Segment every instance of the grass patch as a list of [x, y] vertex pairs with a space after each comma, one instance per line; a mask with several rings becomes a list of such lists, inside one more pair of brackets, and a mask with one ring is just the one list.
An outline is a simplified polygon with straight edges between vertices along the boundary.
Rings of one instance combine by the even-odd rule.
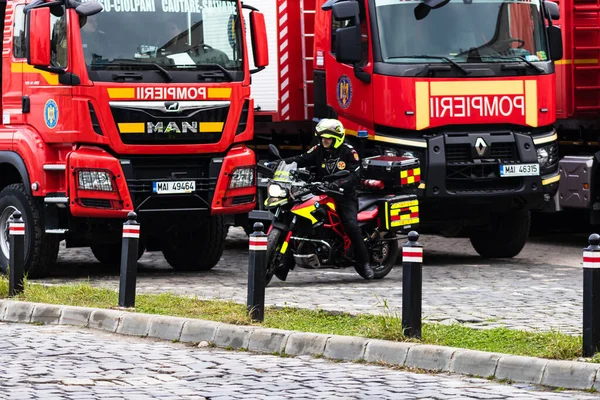
[[[406, 338], [402, 333], [401, 320], [399, 314], [389, 312], [385, 315], [365, 315], [333, 314], [323, 311], [292, 308], [268, 308], [265, 313], [265, 321], [261, 324], [253, 323], [247, 313], [245, 305], [228, 301], [204, 300], [165, 293], [167, 294], [137, 294], [135, 312], [202, 319], [240, 325], [258, 325], [266, 327], [317, 333], [355, 336], [396, 341], [408, 341], [477, 350], [564, 360], [570, 360], [581, 357], [582, 338], [556, 332], [536, 333], [500, 328], [484, 330], [470, 328], [460, 325], [446, 325], [426, 323], [422, 326], [423, 337], [421, 341]], [[70, 285], [48, 286], [26, 283], [24, 293], [16, 298], [19, 300], [43, 303], [100, 308], [116, 308], [118, 304], [118, 292], [108, 289], [96, 288], [84, 283]], [[3, 276], [0, 280], [0, 298], [8, 298], [8, 282]]]

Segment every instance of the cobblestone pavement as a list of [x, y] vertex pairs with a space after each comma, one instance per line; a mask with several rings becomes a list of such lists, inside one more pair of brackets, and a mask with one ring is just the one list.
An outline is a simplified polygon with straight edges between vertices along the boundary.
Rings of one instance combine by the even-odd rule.
[[47, 400], [70, 399], [84, 400], [101, 399], [207, 399], [214, 400], [237, 399], [379, 399], [550, 399], [599, 399], [600, 396], [576, 391], [553, 392], [529, 385], [504, 385], [485, 380], [442, 374], [437, 375], [419, 374], [372, 365], [353, 363], [335, 363], [324, 360], [301, 357], [292, 358], [192, 347], [183, 344], [121, 336], [102, 332], [63, 326], [42, 326], [0, 323], [3, 339], [0, 343], [3, 361], [0, 365], [0, 399], [40, 399]]
[[[423, 236], [419, 241], [425, 245], [425, 264], [423, 272], [423, 314], [426, 319], [447, 322], [457, 321], [476, 327], [489, 327], [506, 326], [519, 329], [540, 330], [556, 329], [568, 333], [581, 333], [582, 305], [582, 273], [581, 266], [582, 248], [587, 244], [587, 235], [574, 234], [555, 237], [532, 239], [518, 257], [507, 260], [484, 260], [477, 255], [467, 239], [448, 239], [435, 236]], [[296, 306], [359, 313], [400, 313], [402, 285], [402, 268], [399, 262], [396, 267], [386, 278], [376, 281], [364, 281], [352, 269], [312, 271], [298, 268], [290, 273], [285, 283], [274, 278], [266, 293], [267, 304]], [[232, 228], [229, 232], [227, 248], [219, 265], [206, 273], [183, 273], [172, 271], [160, 252], [147, 253], [139, 260], [138, 293], [171, 292], [208, 298], [232, 299], [245, 304], [247, 293], [247, 256], [248, 238], [240, 228]], [[62, 249], [59, 256], [60, 265], [52, 277], [44, 280], [48, 283], [62, 283], [88, 281], [93, 285], [119, 289], [118, 269], [110, 271], [98, 264], [89, 249]]]

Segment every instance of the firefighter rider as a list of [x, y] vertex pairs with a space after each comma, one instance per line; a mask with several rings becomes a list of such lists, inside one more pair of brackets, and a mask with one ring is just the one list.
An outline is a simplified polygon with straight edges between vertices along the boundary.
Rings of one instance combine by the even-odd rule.
[[[337, 210], [345, 231], [352, 243], [358, 264], [357, 269], [365, 279], [370, 280], [374, 278], [374, 273], [370, 263], [370, 257], [365, 243], [362, 237], [357, 218], [358, 210], [358, 201], [355, 188], [359, 183], [358, 171], [360, 164], [359, 156], [352, 146], [344, 142], [345, 136], [345, 128], [338, 119], [322, 119], [315, 128], [315, 135], [319, 137], [320, 143], [316, 145], [303, 154], [285, 159], [286, 163], [296, 162], [299, 167], [306, 167], [315, 166], [317, 170], [315, 179], [320, 182], [326, 176], [331, 175], [339, 171], [347, 170], [351, 173], [343, 178], [328, 183], [329, 189], [338, 191], [342, 188], [345, 196], [334, 195]], [[280, 279], [286, 277], [288, 271], [275, 271], [276, 276]]]

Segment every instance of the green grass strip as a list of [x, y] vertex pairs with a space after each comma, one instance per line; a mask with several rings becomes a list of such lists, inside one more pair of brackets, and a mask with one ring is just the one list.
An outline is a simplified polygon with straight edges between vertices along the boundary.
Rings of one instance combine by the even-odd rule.
[[[266, 308], [265, 313], [265, 321], [261, 324], [252, 322], [247, 314], [245, 305], [229, 301], [207, 300], [165, 293], [167, 294], [137, 294], [135, 312], [201, 319], [241, 325], [257, 325], [265, 327], [307, 332], [364, 337], [396, 341], [406, 341], [501, 353], [565, 360], [571, 360], [581, 357], [582, 338], [554, 331], [550, 332], [536, 333], [503, 328], [485, 329], [474, 329], [457, 324], [451, 325], [424, 323], [422, 340], [407, 339], [402, 333], [400, 314], [389, 312], [385, 315], [366, 315], [334, 314], [327, 312], [287, 307], [283, 308]], [[32, 302], [99, 308], [114, 308], [118, 306], [118, 293], [113, 290], [94, 287], [86, 283], [52, 286], [26, 283], [24, 293], [14, 299]], [[8, 298], [8, 281], [4, 278], [0, 278], [0, 298]]]

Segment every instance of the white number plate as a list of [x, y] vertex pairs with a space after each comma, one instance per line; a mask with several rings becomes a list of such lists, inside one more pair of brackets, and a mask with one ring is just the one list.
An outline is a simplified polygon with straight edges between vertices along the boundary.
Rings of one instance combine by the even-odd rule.
[[153, 182], [153, 192], [159, 194], [170, 194], [187, 193], [191, 193], [196, 190], [195, 185], [195, 181], [166, 181], [162, 182]]
[[539, 164], [508, 164], [506, 165], [500, 165], [500, 176], [503, 177], [528, 176], [539, 176]]

